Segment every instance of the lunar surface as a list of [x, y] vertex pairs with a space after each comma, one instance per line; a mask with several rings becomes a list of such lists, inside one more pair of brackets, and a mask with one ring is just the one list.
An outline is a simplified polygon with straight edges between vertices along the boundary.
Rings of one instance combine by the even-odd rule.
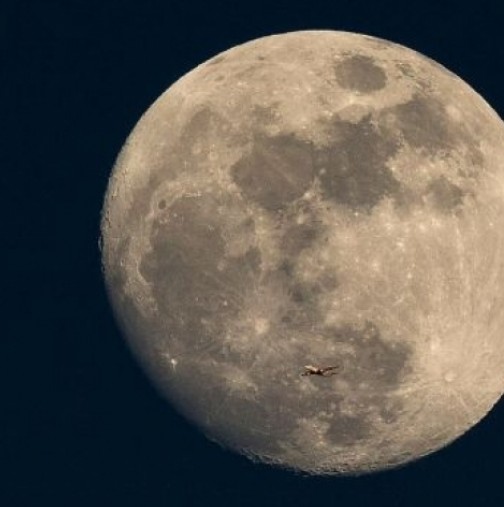
[[[346, 32], [306, 31], [265, 37], [230, 49], [192, 70], [162, 94], [138, 122], [120, 154], [110, 180], [102, 217], [103, 267], [111, 302], [127, 341], [161, 393], [212, 440], [261, 462], [315, 474], [358, 474], [395, 467], [442, 448], [478, 422], [498, 400], [504, 390], [504, 127], [500, 118], [478, 94], [453, 73], [419, 53], [385, 40]], [[337, 366], [333, 376], [303, 375], [304, 365]]]

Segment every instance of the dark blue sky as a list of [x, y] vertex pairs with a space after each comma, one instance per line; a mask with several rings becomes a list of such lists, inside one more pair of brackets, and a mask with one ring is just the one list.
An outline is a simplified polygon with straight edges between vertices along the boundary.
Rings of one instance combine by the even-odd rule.
[[504, 36], [497, 2], [454, 3], [445, 9], [439, 2], [394, 2], [353, 0], [252, 2], [199, 0], [88, 1], [54, 0], [26, 2], [13, 0], [0, 5], [1, 101], [2, 140], [0, 172], [5, 206], [2, 237], [4, 332], [3, 403], [0, 412], [0, 505], [7, 507], [28, 506], [224, 506], [371, 506], [498, 506], [504, 504], [502, 480], [504, 473], [504, 406], [501, 402], [481, 424], [447, 449], [400, 470], [354, 479], [310, 478], [255, 465], [208, 442], [157, 395], [127, 351], [111, 314], [102, 283], [98, 245], [100, 211], [109, 173], [119, 149], [141, 114], [173, 81], [218, 52], [263, 35], [303, 29], [333, 29], [367, 33], [409, 46], [444, 64], [472, 85], [502, 116], [504, 112]]

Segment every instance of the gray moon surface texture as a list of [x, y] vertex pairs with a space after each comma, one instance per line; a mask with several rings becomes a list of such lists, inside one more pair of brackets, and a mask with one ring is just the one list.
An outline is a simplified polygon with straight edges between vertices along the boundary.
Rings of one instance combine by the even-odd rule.
[[[500, 118], [474, 90], [450, 71], [421, 54], [394, 43], [358, 34], [328, 31], [303, 31], [264, 37], [227, 50], [189, 72], [164, 92], [139, 120], [118, 157], [109, 184], [102, 215], [103, 267], [111, 304], [128, 342], [160, 393], [212, 440], [258, 461], [312, 474], [361, 474], [398, 466], [444, 447], [478, 422], [500, 398], [504, 388], [504, 127]], [[301, 376], [305, 364], [339, 366], [333, 376]]]

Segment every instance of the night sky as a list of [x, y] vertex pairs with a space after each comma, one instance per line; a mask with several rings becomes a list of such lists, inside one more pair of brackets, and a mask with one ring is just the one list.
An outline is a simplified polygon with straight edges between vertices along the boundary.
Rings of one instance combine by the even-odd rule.
[[305, 506], [490, 506], [504, 505], [504, 406], [502, 402], [475, 428], [446, 449], [401, 469], [358, 478], [312, 478], [252, 463], [209, 442], [159, 396], [131, 356], [114, 321], [102, 281], [98, 243], [100, 211], [110, 171], [123, 142], [143, 112], [175, 80], [220, 51], [261, 36], [303, 29], [334, 29], [370, 34], [405, 45], [437, 60], [464, 79], [504, 116], [504, 33], [498, 2], [452, 2], [450, 7], [440, 7], [438, 2], [387, 2], [375, 0], [288, 0], [264, 2], [172, 0], [113, 1], [105, 0], [42, 0], [29, 2], [4, 0], [0, 6], [0, 95], [2, 205], [3, 323], [2, 404], [0, 410], [0, 507], [55, 506], [242, 507]]

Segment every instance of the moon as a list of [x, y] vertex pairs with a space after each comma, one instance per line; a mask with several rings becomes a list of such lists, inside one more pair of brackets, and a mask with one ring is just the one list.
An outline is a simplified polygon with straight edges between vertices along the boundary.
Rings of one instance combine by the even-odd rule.
[[[102, 215], [102, 249], [104, 276], [113, 309], [129, 345], [154, 384], [173, 406], [213, 441], [260, 462], [313, 474], [361, 474], [396, 467], [441, 449], [480, 421], [501, 396], [504, 388], [504, 124], [495, 112], [470, 86], [443, 66], [408, 48], [370, 36], [336, 31], [302, 31], [264, 37], [232, 48], [193, 69], [163, 93], [138, 122], [121, 151], [110, 178]], [[333, 376], [300, 375], [307, 364], [339, 367]]]

